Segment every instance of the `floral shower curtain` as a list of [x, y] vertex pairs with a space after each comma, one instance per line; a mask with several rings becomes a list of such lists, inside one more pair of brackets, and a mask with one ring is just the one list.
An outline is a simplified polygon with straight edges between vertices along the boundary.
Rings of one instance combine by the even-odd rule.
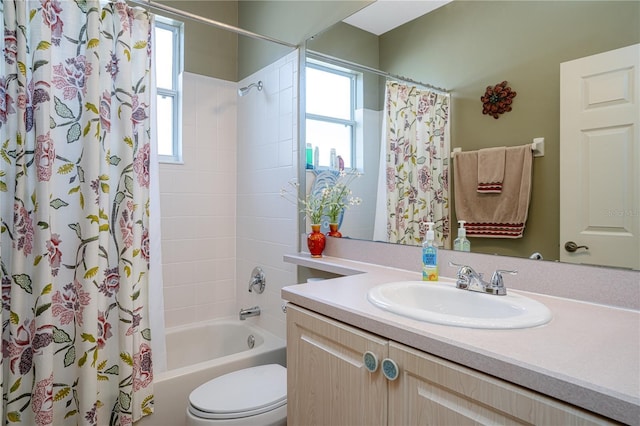
[[411, 245], [419, 245], [423, 242], [427, 228], [427, 222], [434, 222], [435, 238], [438, 245], [447, 247], [449, 243], [449, 170], [448, 160], [450, 150], [449, 125], [449, 95], [420, 89], [388, 80], [386, 85], [385, 130], [386, 151], [385, 156], [387, 223], [387, 241]]
[[146, 11], [130, 8], [123, 2], [111, 3], [102, 8], [98, 0], [74, 1], [44, 0], [38, 1], [4, 0], [4, 71], [0, 79], [0, 185], [2, 300], [2, 366], [0, 378], [4, 400], [0, 412], [3, 422], [36, 425], [116, 424], [127, 425], [152, 411], [152, 369], [147, 307], [149, 266], [149, 200], [151, 21]]

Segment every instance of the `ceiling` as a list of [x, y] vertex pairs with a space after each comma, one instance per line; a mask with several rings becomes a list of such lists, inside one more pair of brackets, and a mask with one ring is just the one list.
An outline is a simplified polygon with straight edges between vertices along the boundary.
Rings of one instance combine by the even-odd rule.
[[378, 0], [343, 20], [344, 22], [378, 36], [434, 10], [448, 3], [453, 0]]

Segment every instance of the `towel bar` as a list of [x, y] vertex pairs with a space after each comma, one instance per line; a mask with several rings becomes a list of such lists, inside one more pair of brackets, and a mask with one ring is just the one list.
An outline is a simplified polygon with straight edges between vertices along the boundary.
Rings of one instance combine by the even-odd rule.
[[[531, 148], [533, 152], [533, 157], [544, 157], [544, 150], [545, 144], [544, 137], [539, 138], [534, 138], [531, 144]], [[451, 154], [452, 159], [456, 153], [462, 152], [462, 148], [454, 148]]]

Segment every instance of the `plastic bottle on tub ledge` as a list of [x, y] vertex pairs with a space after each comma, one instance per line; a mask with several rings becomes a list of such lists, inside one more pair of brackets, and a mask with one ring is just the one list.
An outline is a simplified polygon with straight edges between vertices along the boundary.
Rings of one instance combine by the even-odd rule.
[[338, 162], [337, 158], [336, 149], [335, 148], [331, 148], [330, 153], [330, 169], [333, 170], [337, 170], [338, 168]]
[[438, 254], [438, 248], [434, 243], [435, 236], [433, 228], [434, 224], [433, 222], [427, 222], [428, 228], [425, 239], [422, 246], [423, 279], [423, 281], [437, 281], [439, 277], [438, 274], [438, 266], [437, 262]]
[[313, 149], [311, 143], [307, 143], [306, 146], [305, 154], [306, 160], [306, 169], [312, 169], [314, 168], [313, 163]]
[[316, 171], [318, 169], [319, 163], [319, 156], [320, 156], [319, 152], [319, 148], [317, 145], [314, 150], [313, 161], [313, 167]]

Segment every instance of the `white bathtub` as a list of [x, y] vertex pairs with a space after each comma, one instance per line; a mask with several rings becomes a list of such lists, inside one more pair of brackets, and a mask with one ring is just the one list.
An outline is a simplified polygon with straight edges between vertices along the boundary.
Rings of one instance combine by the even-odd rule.
[[[202, 383], [229, 372], [257, 365], [276, 363], [285, 366], [286, 352], [284, 340], [260, 328], [253, 326], [250, 322], [231, 319], [217, 320], [166, 329], [167, 363], [167, 371], [154, 375], [154, 414], [146, 417], [135, 424], [142, 426], [181, 426], [185, 424], [185, 415], [189, 393]], [[247, 342], [251, 334], [255, 340], [254, 347], [250, 349]]]

